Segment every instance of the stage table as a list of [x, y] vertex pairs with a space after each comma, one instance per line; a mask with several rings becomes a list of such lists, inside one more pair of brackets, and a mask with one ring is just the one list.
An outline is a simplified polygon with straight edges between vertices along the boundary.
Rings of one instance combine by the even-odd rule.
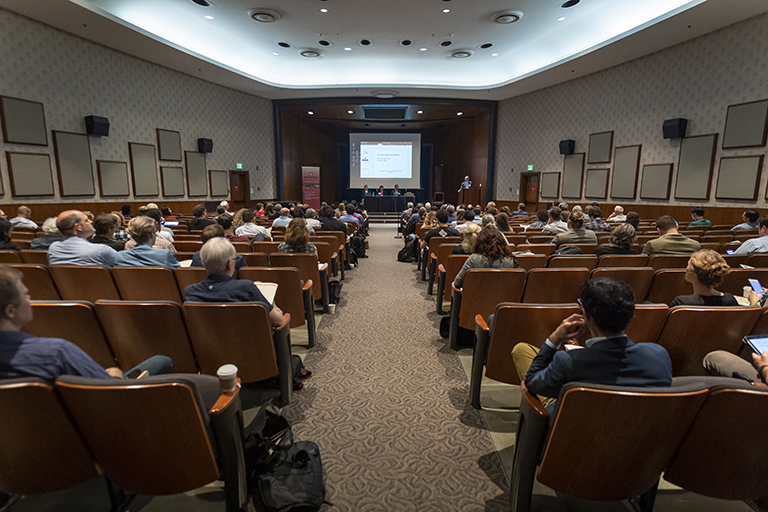
[[405, 196], [369, 196], [364, 198], [364, 202], [367, 212], [401, 212], [406, 209], [407, 199]]

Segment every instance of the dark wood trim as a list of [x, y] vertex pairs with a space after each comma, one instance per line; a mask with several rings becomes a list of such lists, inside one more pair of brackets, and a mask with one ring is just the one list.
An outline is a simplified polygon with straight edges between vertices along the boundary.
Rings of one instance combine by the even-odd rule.
[[[180, 132], [171, 130], [156, 128], [156, 132], [158, 152], [158, 160], [165, 161], [174, 161], [181, 162], [183, 155], [181, 147], [181, 141]], [[160, 142], [160, 131], [179, 134], [179, 154], [180, 158], [178, 159], [163, 158], [162, 146]]]
[[[640, 199], [661, 200], [669, 200], [671, 191], [671, 185], [673, 170], [673, 163], [663, 163], [661, 164], [647, 164], [643, 166], [643, 174], [641, 182], [640, 193]], [[664, 198], [654, 197], [644, 197], [642, 194], [642, 181], [645, 177], [645, 173], [644, 170], [646, 166], [662, 166], [667, 164], [669, 167], [667, 189], [666, 195]]]
[[718, 176], [720, 179], [720, 173], [722, 169], [722, 164], [723, 160], [727, 160], [749, 158], [758, 158], [757, 171], [753, 195], [751, 198], [737, 197], [726, 197], [718, 195], [719, 185], [719, 179], [718, 182], [715, 193], [715, 199], [731, 200], [742, 201], [740, 200], [749, 201], [755, 201], [757, 200], [763, 163], [764, 155], [743, 155], [741, 156], [720, 157], [720, 162]]
[[[586, 169], [586, 183], [584, 189], [584, 195], [585, 199], [599, 199], [606, 200], [608, 196], [608, 191], [611, 174], [611, 168], [593, 168], [591, 169]], [[589, 172], [591, 171], [606, 171], [606, 175], [605, 190], [602, 196], [591, 196], [587, 195]]]
[[[613, 145], [614, 136], [614, 132], [612, 129], [611, 131], [599, 132], [590, 134], [590, 148], [588, 148], [587, 159], [587, 164], [595, 164], [606, 163], [610, 164], [611, 160]], [[595, 161], [589, 160], [591, 153], [591, 137], [594, 135], [600, 135], [610, 133], [610, 144], [609, 142], [610, 147], [608, 153], [608, 161]]]
[[496, 171], [495, 164], [496, 160], [495, 155], [497, 130], [498, 104], [497, 102], [493, 102], [489, 107], [490, 112], [489, 127], [489, 137], [487, 161], [487, 179], [486, 200], [486, 204], [491, 201], [495, 192], [495, 177]]
[[708, 137], [713, 137], [712, 149], [711, 151], [706, 193], [704, 197], [691, 197], [678, 195], [678, 186], [679, 182], [676, 182], [676, 188], [674, 198], [677, 200], [708, 201], [711, 193], [711, 184], [717, 148], [717, 143], [718, 133], [713, 133], [711, 134], [705, 134], [696, 136], [686, 137], [681, 141], [680, 148], [678, 155], [678, 179], [680, 172], [680, 165], [682, 149], [686, 139], [690, 139]]
[[[520, 173], [520, 179], [519, 190], [524, 190], [523, 185], [525, 178], [533, 176], [537, 176], [539, 179], [539, 185], [538, 183], [539, 192], [537, 196], [541, 197], [541, 172], [535, 171], [529, 171], [531, 172], [526, 171]], [[518, 202], [527, 202], [521, 199], [521, 195], [526, 196], [518, 191]]]
[[[211, 191], [207, 189], [205, 194], [192, 195], [190, 190], [189, 167], [189, 159], [187, 156], [188, 153], [200, 153], [196, 151], [185, 150], [184, 153], [185, 170], [186, 176], [187, 193], [187, 197], [209, 197]], [[203, 159], [206, 159], [205, 154], [204, 155]], [[206, 169], [207, 172], [207, 166]]]
[[[0, 95], [0, 117], [2, 117], [2, 124], [3, 140], [9, 144], [20, 144], [38, 146], [48, 146], [47, 128], [47, 124], [45, 120], [45, 113], [44, 104], [39, 102], [13, 97]], [[8, 139], [7, 126], [7, 121], [5, 113], [4, 100], [9, 99], [30, 103], [37, 104], [41, 106], [43, 118], [44, 131], [46, 140], [45, 144], [32, 143], [26, 142], [12, 141]]]
[[[55, 196], [54, 184], [50, 166], [50, 155], [46, 153], [30, 153], [20, 152], [6, 151], [6, 156], [8, 165], [9, 177], [11, 188], [12, 197], [51, 197]], [[13, 154], [43, 156], [48, 159], [49, 169], [49, 176], [51, 180], [51, 186], [52, 194], [19, 194], [16, 192], [13, 169], [11, 155]]]
[[[135, 177], [132, 147], [132, 145], [141, 146], [151, 146], [153, 149], [153, 155], [155, 152], [155, 146], [151, 144], [142, 143], [128, 142], [129, 148], [129, 156], [130, 162], [133, 193], [134, 197], [160, 197], [160, 190], [158, 186], [158, 190], [157, 194], [139, 195], [136, 190], [136, 177]], [[158, 185], [157, 176], [157, 164], [156, 153], [155, 156], [155, 171], [156, 185]]]
[[[97, 170], [99, 182], [99, 191], [100, 197], [128, 197], [130, 194], [130, 184], [128, 181], [128, 166], [127, 162], [121, 161], [114, 161], [96, 160], [97, 166]], [[108, 195], [103, 192], [103, 187], [101, 173], [101, 163], [105, 163], [122, 164], [125, 166], [125, 172], [126, 186], [127, 190], [125, 194], [113, 195], [112, 194]]]
[[725, 146], [726, 132], [728, 121], [728, 117], [730, 114], [731, 107], [737, 107], [757, 103], [768, 102], [768, 99], [763, 99], [754, 101], [731, 105], [728, 106], [725, 124], [723, 134], [722, 149], [734, 149], [754, 147], [764, 147], [768, 139], [768, 108], [766, 108], [766, 118], [763, 123], [763, 130], [761, 143], [756, 145], [742, 146]]
[[184, 186], [182, 183], [182, 192], [179, 194], [170, 194], [166, 193], [164, 179], [164, 175], [163, 173], [164, 169], [179, 169], [182, 174], [182, 182], [184, 178], [184, 168], [177, 166], [160, 166], [160, 173], [162, 192], [162, 196], [167, 197], [183, 197], [184, 195], [183, 188], [184, 190]]
[[[230, 198], [230, 173], [225, 170], [208, 170], [209, 190], [209, 195], [212, 197], [223, 197]], [[214, 195], [213, 190], [213, 182], [212, 177], [213, 173], [222, 173], [226, 174], [227, 180], [227, 185], [228, 189], [227, 194], [223, 195]], [[247, 192], [250, 193], [250, 191]]]
[[[560, 190], [562, 199], [574, 199], [581, 200], [583, 193], [584, 179], [585, 161], [588, 156], [584, 153], [574, 153], [569, 156], [583, 155], [582, 159], [582, 163], [580, 173], [579, 196], [566, 196], [564, 189]], [[565, 157], [570, 155], [565, 155], [563, 160], [563, 164], [562, 181], [561, 186], [563, 186], [565, 175]]]
[[[558, 199], [560, 196], [561, 177], [562, 173], [558, 172], [542, 172], [540, 178], [540, 182], [539, 186], [540, 190], [539, 197], [542, 199]], [[557, 191], [555, 196], [543, 196], [543, 181], [544, 180], [543, 176], [548, 174], [553, 174], [557, 175]]]
[[[90, 147], [90, 139], [87, 134], [54, 130], [52, 130], [56, 168], [60, 190], [59, 191], [61, 197], [83, 197], [91, 195], [95, 195], [95, 187], [93, 183], [93, 171]], [[91, 192], [86, 194], [77, 194], [65, 193], [64, 183], [62, 177], [57, 135], [58, 133], [70, 135], [77, 135], [85, 137], [88, 147], [91, 182]]]
[[[631, 145], [616, 147], [614, 149], [614, 161], [613, 168], [615, 169], [616, 162], [616, 158], [615, 156], [618, 149], [621, 149], [634, 147], [638, 147], [639, 149], [637, 153], [637, 160], [635, 164], [635, 174], [634, 181], [633, 192], [632, 196], [622, 197], [624, 196], [613, 196], [613, 182], [611, 182], [611, 192], [610, 197], [613, 199], [630, 199], [634, 200], [637, 196], [638, 190], [638, 186], [641, 155], [642, 153], [642, 144], [638, 144], [636, 145]], [[614, 178], [615, 180], [615, 173]]]

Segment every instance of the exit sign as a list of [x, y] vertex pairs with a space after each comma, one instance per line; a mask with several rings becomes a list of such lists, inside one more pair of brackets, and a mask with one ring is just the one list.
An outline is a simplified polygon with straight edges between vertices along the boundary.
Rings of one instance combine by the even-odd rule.
[[237, 163], [236, 166], [237, 169], [241, 169], [243, 168], [243, 164], [241, 163]]
[[533, 169], [533, 165], [528, 165], [527, 168], [528, 171], [532, 171]]

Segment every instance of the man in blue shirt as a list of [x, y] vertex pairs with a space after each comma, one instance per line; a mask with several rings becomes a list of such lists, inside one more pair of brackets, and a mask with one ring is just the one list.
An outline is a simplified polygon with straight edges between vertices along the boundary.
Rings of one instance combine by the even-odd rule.
[[750, 239], [745, 241], [735, 250], [734, 254], [743, 254], [768, 253], [768, 216], [763, 216], [758, 222], [758, 231], [759, 237]]
[[283, 226], [287, 227], [292, 219], [289, 208], [281, 208], [279, 212], [279, 217], [275, 219], [272, 224], [272, 227], [279, 227]]
[[759, 218], [759, 213], [753, 209], [749, 209], [744, 212], [742, 217], [743, 223], [742, 223], [731, 228], [731, 231], [746, 230], [758, 230], [757, 222]]
[[[52, 381], [62, 375], [71, 375], [103, 379], [123, 377], [123, 373], [118, 367], [103, 368], [77, 346], [65, 340], [56, 338], [39, 338], [20, 330], [34, 318], [27, 287], [22, 283], [22, 273], [12, 267], [0, 266], [0, 378], [40, 377]], [[170, 373], [172, 366], [170, 358], [163, 356], [154, 356], [125, 373], [129, 376], [135, 376], [146, 370], [151, 375]]]
[[361, 224], [359, 219], [355, 215], [355, 207], [351, 204], [347, 204], [346, 209], [346, 214], [340, 217], [339, 221], [348, 222], [354, 222], [359, 228]]
[[57, 227], [65, 239], [59, 242], [52, 243], [48, 250], [48, 259], [49, 265], [66, 265], [95, 266], [111, 268], [114, 264], [115, 256], [117, 252], [109, 246], [101, 244], [92, 244], [88, 240], [95, 232], [91, 221], [83, 212], [75, 210], [61, 212], [57, 218]]

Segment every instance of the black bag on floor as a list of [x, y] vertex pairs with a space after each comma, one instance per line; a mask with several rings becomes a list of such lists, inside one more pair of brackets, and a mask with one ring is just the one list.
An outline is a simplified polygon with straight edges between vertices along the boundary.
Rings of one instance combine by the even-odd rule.
[[260, 409], [256, 416], [243, 432], [243, 446], [246, 468], [249, 473], [262, 471], [273, 463], [280, 450], [286, 450], [292, 446], [293, 442], [292, 430], [287, 420], [280, 415], [280, 409], [269, 403]]
[[325, 501], [325, 488], [323, 482], [323, 473], [321, 459], [318, 446], [312, 442], [297, 442], [286, 450], [281, 450], [267, 469], [258, 475], [258, 485], [263, 503], [270, 511], [287, 512], [307, 512], [317, 510]]
[[356, 235], [351, 238], [350, 243], [350, 248], [358, 258], [367, 258], [365, 252], [366, 252], [364, 240], [361, 236]]
[[329, 304], [337, 304], [339, 303], [342, 286], [341, 282], [337, 280], [333, 280], [328, 282], [329, 294]]
[[398, 252], [397, 257], [397, 261], [404, 262], [414, 262], [417, 249], [415, 239], [406, 238], [405, 244], [403, 248]]

